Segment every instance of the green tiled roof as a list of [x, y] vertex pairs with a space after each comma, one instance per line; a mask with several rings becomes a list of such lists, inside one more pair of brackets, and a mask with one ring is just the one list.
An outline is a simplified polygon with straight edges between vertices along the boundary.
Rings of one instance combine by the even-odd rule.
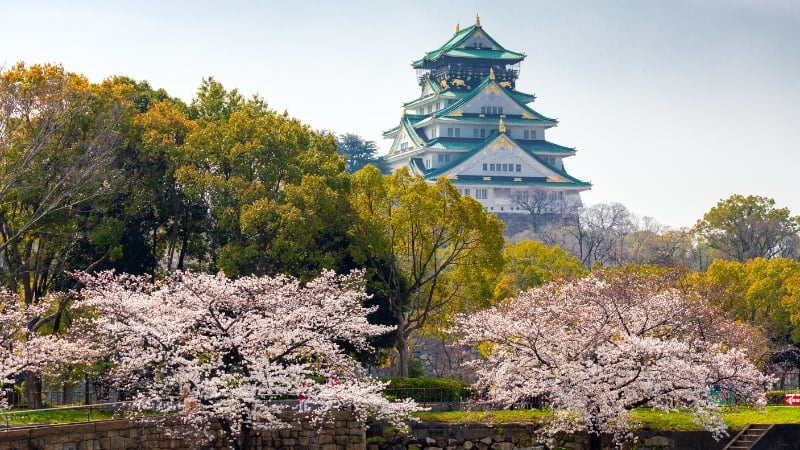
[[411, 140], [416, 146], [425, 146], [425, 141], [420, 137], [411, 121], [408, 116], [403, 116], [402, 123], [405, 129], [406, 129]]
[[[486, 145], [498, 138], [500, 134], [494, 134], [489, 137], [479, 142], [458, 158], [443, 166], [425, 173], [424, 179], [434, 180], [445, 173], [481, 151]], [[539, 157], [536, 151], [530, 146], [526, 147], [522, 145], [517, 141], [506, 135], [510, 140], [520, 146], [526, 153], [557, 174], [568, 180], [567, 182], [548, 182], [547, 186], [591, 186], [591, 183], [580, 180], [569, 175], [565, 172], [550, 165]], [[542, 142], [541, 148], [568, 148], [546, 141], [539, 141]], [[447, 140], [437, 139], [431, 142], [442, 142], [442, 146]], [[550, 153], [552, 152], [539, 150], [542, 153]], [[529, 141], [533, 143], [538, 141]]]
[[[430, 119], [428, 115], [407, 114], [401, 118], [401, 122], [406, 121], [406, 120], [415, 127], [417, 124], [426, 119]], [[400, 125], [399, 125], [383, 132], [383, 137], [389, 137], [395, 134], [399, 131]]]
[[[585, 187], [585, 189], [591, 188], [591, 183], [582, 181], [578, 182], [555, 182], [543, 180], [535, 180], [523, 178], [521, 181], [514, 181], [515, 177], [501, 176], [491, 176], [489, 180], [477, 179], [471, 178], [467, 179], [455, 178], [449, 178], [450, 182], [455, 185], [480, 185], [501, 186], [538, 185], [552, 187]], [[424, 175], [424, 179], [431, 179], [428, 173]]]
[[517, 91], [508, 91], [518, 102], [526, 104], [534, 101], [536, 98], [535, 94], [525, 93]]
[[[467, 93], [459, 92], [455, 91], [448, 88], [439, 92], [438, 95], [440, 98], [451, 99], [459, 99]], [[421, 102], [429, 99], [437, 95], [432, 93], [425, 96], [410, 101], [403, 104], [404, 107], [412, 107]]]
[[530, 153], [553, 154], [575, 154], [575, 148], [568, 147], [560, 145], [544, 140], [516, 140], [515, 143]]
[[[492, 139], [497, 135], [493, 135], [486, 139], [464, 138], [440, 137], [430, 140], [427, 144], [428, 147], [433, 149], [456, 150], [460, 150], [469, 151], [476, 147], [482, 147], [487, 139]], [[544, 140], [514, 140], [515, 143], [528, 153], [546, 154], [571, 155], [575, 153], [575, 149]]]
[[[487, 77], [475, 88], [467, 95], [463, 97], [452, 105], [445, 108], [434, 113], [434, 116], [439, 118], [446, 116], [459, 108], [465, 103], [481, 93], [481, 91], [491, 83], [495, 83], [497, 87], [507, 93], [521, 108], [539, 119], [520, 119], [529, 124], [531, 120], [542, 120], [540, 121], [556, 124], [557, 120], [546, 117], [542, 115], [530, 108], [513, 95], [513, 91], [508, 88], [502, 87], [489, 77]], [[474, 120], [474, 115], [469, 118]]]
[[[413, 62], [412, 66], [416, 68], [422, 68], [427, 61], [434, 61], [444, 56], [459, 58], [494, 59], [498, 59], [503, 61], [508, 64], [512, 64], [525, 58], [525, 54], [508, 50], [504, 48], [478, 25], [472, 25], [461, 30], [451, 37], [447, 42], [437, 49], [426, 53], [423, 58]], [[474, 49], [476, 48], [458, 48], [462, 43], [468, 39], [480, 29], [487, 39], [492, 43], [495, 50], [488, 48]]]

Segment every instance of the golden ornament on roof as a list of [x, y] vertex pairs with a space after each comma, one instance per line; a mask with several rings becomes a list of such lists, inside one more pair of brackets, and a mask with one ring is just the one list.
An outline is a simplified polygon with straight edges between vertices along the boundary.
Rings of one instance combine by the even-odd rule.
[[476, 16], [476, 20], [475, 24], [478, 28], [479, 27], [481, 26], [480, 19], [479, 15], [477, 13]]

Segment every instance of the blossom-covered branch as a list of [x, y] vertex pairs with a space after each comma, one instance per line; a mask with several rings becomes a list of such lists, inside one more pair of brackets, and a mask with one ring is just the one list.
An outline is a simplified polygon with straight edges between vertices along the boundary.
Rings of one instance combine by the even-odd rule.
[[[305, 285], [290, 277], [246, 277], [230, 280], [221, 274], [217, 276], [189, 273], [178, 273], [155, 285], [143, 278], [109, 273], [77, 275], [85, 285], [79, 305], [98, 313], [86, 330], [96, 329], [99, 334], [97, 342], [105, 343], [114, 366], [113, 377], [119, 388], [136, 394], [136, 403], [143, 409], [180, 413], [185, 422], [207, 432], [212, 422], [218, 422], [233, 448], [246, 448], [251, 430], [282, 427], [288, 425], [279, 417], [285, 406], [276, 400], [296, 395], [298, 387], [306, 387], [314, 405], [313, 415], [321, 416], [346, 404], [360, 419], [372, 415], [396, 419], [406, 417], [416, 406], [410, 402], [389, 402], [381, 397], [382, 383], [368, 377], [363, 369], [343, 351], [341, 343], [346, 342], [355, 348], [368, 349], [368, 338], [391, 331], [391, 327], [370, 324], [365, 317], [373, 310], [362, 306], [367, 297], [363, 290], [363, 274], [337, 275], [329, 271]], [[343, 383], [330, 384], [308, 383], [311, 376], [342, 379]]]
[[630, 433], [627, 411], [643, 405], [668, 410], [680, 407], [690, 408], [705, 427], [717, 435], [725, 433], [718, 409], [719, 400], [711, 393], [716, 385], [741, 402], [757, 405], [764, 404], [764, 391], [771, 381], [751, 363], [744, 345], [753, 334], [742, 325], [731, 322], [702, 299], [668, 287], [661, 276], [630, 273], [619, 271], [599, 271], [578, 281], [554, 283], [520, 294], [518, 298], [461, 319], [457, 330], [468, 344], [483, 344], [488, 350], [485, 359], [473, 362], [480, 376], [479, 385], [488, 391], [492, 400], [501, 404], [510, 404], [526, 397], [545, 396], [557, 412], [549, 430], [553, 432], [587, 430], [596, 436], [602, 433], [613, 434], [620, 442]]

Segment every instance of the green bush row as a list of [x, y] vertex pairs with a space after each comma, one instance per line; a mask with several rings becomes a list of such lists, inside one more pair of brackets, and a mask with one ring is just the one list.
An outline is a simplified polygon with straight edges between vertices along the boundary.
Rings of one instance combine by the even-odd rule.
[[393, 377], [391, 378], [382, 378], [382, 381], [387, 381], [390, 383], [385, 390], [385, 395], [390, 398], [400, 399], [401, 398], [410, 398], [418, 402], [449, 402], [466, 400], [471, 394], [470, 385], [457, 380], [436, 378], [407, 378]]
[[776, 390], [772, 391], [768, 391], [766, 394], [767, 405], [776, 405], [780, 406], [784, 405], [785, 394], [800, 394], [800, 390]]

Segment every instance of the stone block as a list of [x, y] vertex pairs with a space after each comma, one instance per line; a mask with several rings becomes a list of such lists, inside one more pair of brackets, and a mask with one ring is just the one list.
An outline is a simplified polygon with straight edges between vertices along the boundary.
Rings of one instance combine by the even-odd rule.
[[111, 449], [114, 450], [124, 449], [125, 447], [125, 442], [123, 437], [117, 436], [115, 436], [110, 438]]
[[317, 444], [324, 445], [332, 444], [334, 441], [332, 436], [328, 434], [321, 434], [317, 436]]
[[470, 450], [474, 447], [474, 443], [471, 441], [468, 440], [463, 443], [463, 448], [466, 450]]
[[674, 442], [670, 439], [662, 436], [654, 436], [646, 439], [645, 438], [644, 445], [650, 447], [672, 447]]
[[495, 442], [497, 443], [492, 444], [491, 448], [494, 450], [513, 450], [514, 446], [511, 442]]

